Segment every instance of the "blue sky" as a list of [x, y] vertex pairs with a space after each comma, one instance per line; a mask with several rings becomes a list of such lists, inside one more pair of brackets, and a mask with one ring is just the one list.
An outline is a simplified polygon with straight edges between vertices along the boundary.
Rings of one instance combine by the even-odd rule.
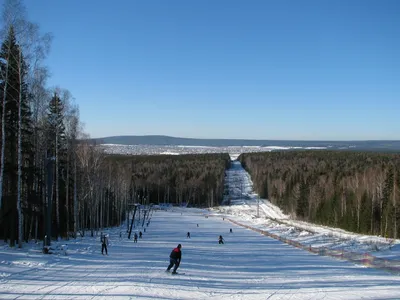
[[35, 0], [25, 1], [30, 20], [38, 23], [43, 32], [52, 32], [54, 36], [51, 52], [46, 62], [52, 74], [49, 84], [61, 86], [70, 90], [79, 106], [86, 131], [93, 137], [157, 134], [183, 137], [318, 140], [400, 139], [400, 1], [339, 0], [333, 1], [260, 1], [204, 0], [200, 1], [148, 0], [87, 1], [77, 0], [59, 1]]

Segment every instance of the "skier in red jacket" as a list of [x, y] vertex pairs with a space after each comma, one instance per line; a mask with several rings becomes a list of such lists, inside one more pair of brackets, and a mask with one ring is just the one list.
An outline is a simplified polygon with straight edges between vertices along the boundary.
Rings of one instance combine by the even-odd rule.
[[169, 272], [171, 268], [175, 265], [172, 274], [177, 274], [176, 270], [177, 270], [180, 264], [181, 260], [181, 244], [180, 244], [175, 248], [173, 249], [170, 255], [170, 263], [166, 271]]

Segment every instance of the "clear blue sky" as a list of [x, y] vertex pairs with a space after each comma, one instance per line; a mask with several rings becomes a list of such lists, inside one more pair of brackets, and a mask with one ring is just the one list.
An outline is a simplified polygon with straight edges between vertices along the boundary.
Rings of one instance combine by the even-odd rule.
[[70, 0], [66, 1], [26, 0], [29, 19], [39, 24], [43, 32], [52, 32], [54, 36], [51, 53], [46, 63], [53, 74], [49, 85], [57, 85], [69, 89], [76, 99], [86, 131], [93, 137], [157, 134], [183, 137], [318, 140], [400, 139], [400, 1], [339, 0], [331, 1], [266, 1], [201, 0], [196, 1], [152, 0], [124, 0], [108, 1]]

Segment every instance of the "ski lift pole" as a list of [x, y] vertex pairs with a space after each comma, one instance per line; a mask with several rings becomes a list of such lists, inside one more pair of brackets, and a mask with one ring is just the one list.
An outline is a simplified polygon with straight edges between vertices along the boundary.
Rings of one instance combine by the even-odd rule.
[[146, 220], [146, 216], [147, 210], [145, 210], [144, 213], [143, 222], [142, 223], [142, 227], [144, 227], [144, 224]]
[[51, 227], [52, 219], [52, 208], [53, 180], [53, 162], [55, 158], [51, 156], [49, 158], [49, 156], [46, 158], [47, 162], [47, 210], [46, 227], [45, 246], [50, 246], [51, 244], [51, 235], [52, 231]]
[[134, 211], [131, 223], [130, 230], [129, 229], [128, 239], [130, 239], [133, 226], [134, 221], [137, 208], [137, 205], [135, 205]]

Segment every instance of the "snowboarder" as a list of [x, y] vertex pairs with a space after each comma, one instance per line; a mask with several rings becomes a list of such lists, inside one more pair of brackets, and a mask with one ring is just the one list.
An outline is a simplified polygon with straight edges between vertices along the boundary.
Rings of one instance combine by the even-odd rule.
[[179, 245], [175, 248], [174, 248], [170, 254], [170, 263], [168, 267], [167, 268], [166, 272], [169, 272], [172, 267], [174, 266], [174, 268], [172, 274], [177, 274], [176, 270], [177, 270], [180, 264], [181, 260], [181, 244], [177, 244]]
[[187, 232], [187, 238], [190, 238], [190, 232]]
[[135, 231], [134, 238], [134, 243], [137, 243], [138, 236], [136, 232]]
[[101, 233], [101, 238], [102, 248], [101, 252], [103, 256], [104, 254], [104, 249], [106, 253], [107, 256], [108, 254], [108, 248], [107, 250], [108, 242], [108, 236], [105, 234]]
[[219, 244], [224, 244], [224, 240], [221, 234], [219, 237], [218, 243], [219, 241]]
[[140, 230], [139, 234], [139, 238], [142, 238], [142, 232]]

